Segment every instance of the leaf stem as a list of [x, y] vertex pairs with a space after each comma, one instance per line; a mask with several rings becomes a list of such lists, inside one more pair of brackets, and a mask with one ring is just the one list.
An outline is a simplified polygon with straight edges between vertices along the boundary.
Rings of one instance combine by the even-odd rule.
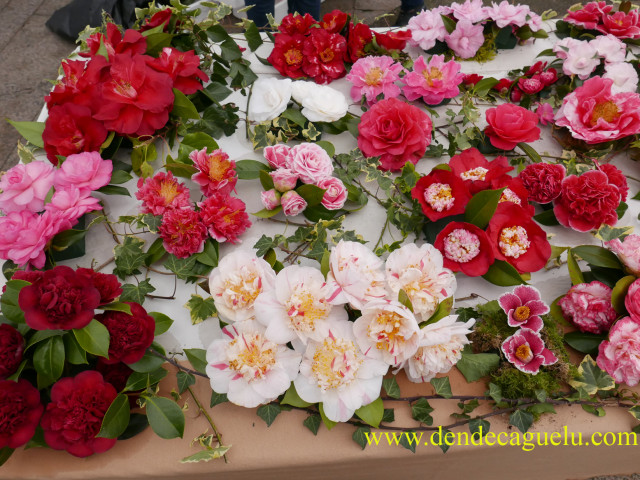
[[[211, 427], [218, 442], [219, 446], [223, 446], [222, 435], [218, 431], [212, 418], [203, 406], [193, 391], [190, 386], [187, 389], [197, 406], [200, 411], [206, 418]], [[225, 463], [229, 463], [225, 452], [223, 456]]]

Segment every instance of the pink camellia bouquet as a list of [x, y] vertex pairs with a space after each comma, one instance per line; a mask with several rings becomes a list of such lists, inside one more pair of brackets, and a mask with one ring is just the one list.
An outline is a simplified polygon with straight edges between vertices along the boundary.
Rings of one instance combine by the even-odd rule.
[[618, 11], [614, 10], [614, 6], [604, 1], [593, 1], [584, 5], [578, 4], [570, 8], [562, 21], [557, 22], [559, 32], [576, 37], [584, 34], [595, 35], [610, 35], [620, 39], [640, 39], [640, 20], [637, 9], [631, 9], [631, 5], [624, 2], [618, 3]]

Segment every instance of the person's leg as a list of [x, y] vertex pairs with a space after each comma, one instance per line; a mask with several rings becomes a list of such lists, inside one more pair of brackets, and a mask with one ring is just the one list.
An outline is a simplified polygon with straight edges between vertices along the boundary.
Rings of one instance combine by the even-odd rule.
[[245, 0], [245, 6], [254, 5], [253, 7], [246, 12], [248, 19], [254, 21], [257, 27], [268, 27], [269, 24], [267, 18], [267, 14], [274, 15], [275, 1], [273, 0]]
[[400, 12], [395, 24], [397, 26], [403, 26], [407, 25], [410, 18], [414, 16], [421, 11], [424, 7], [424, 0], [401, 0], [401, 5]]
[[321, 0], [288, 0], [288, 13], [294, 13], [296, 12], [302, 15], [306, 13], [310, 14], [317, 21], [321, 20], [320, 14]]

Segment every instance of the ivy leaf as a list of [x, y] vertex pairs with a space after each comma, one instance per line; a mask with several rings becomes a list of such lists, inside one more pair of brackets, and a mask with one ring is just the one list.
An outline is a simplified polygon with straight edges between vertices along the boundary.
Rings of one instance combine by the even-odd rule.
[[281, 404], [290, 405], [295, 407], [304, 408], [310, 406], [312, 404], [303, 400], [296, 391], [294, 383], [292, 381], [291, 385], [280, 402]]
[[320, 416], [321, 415], [313, 414], [309, 416], [303, 421], [303, 425], [309, 429], [316, 436], [322, 421], [322, 420]]
[[513, 425], [519, 429], [522, 433], [526, 433], [529, 429], [533, 423], [534, 418], [532, 414], [522, 409], [514, 411], [509, 418], [509, 424]]
[[182, 409], [173, 401], [167, 398], [156, 396], [145, 396], [147, 416], [151, 427], [156, 434], [163, 439], [182, 438], [184, 433], [185, 419]]
[[368, 438], [366, 434], [368, 434], [372, 431], [369, 427], [359, 427], [353, 432], [352, 439], [364, 450], [368, 444]]
[[223, 446], [208, 448], [190, 456], [184, 458], [180, 460], [180, 463], [190, 463], [207, 462], [211, 460], [220, 458], [224, 456], [231, 447], [230, 445], [228, 446]]
[[500, 189], [498, 190], [487, 190], [481, 191], [474, 195], [469, 201], [465, 209], [465, 221], [473, 224], [482, 229], [485, 229], [494, 214], [504, 189]]
[[489, 395], [496, 403], [500, 403], [503, 397], [502, 396], [502, 390], [500, 386], [490, 382], [489, 387]]
[[455, 365], [469, 383], [476, 381], [498, 368], [500, 362], [500, 358], [497, 354], [491, 353], [472, 354], [468, 346], [463, 350], [461, 360]]
[[595, 237], [605, 242], [631, 234], [635, 228], [632, 226], [614, 227], [604, 224], [597, 231]]
[[577, 389], [581, 388], [590, 395], [594, 395], [599, 391], [605, 391], [615, 388], [615, 383], [614, 379], [600, 369], [590, 355], [586, 355], [578, 368], [578, 374], [574, 379], [568, 382], [571, 386]]
[[399, 398], [401, 393], [399, 386], [396, 380], [395, 376], [383, 379], [383, 387], [388, 396], [395, 399]]
[[183, 259], [178, 258], [174, 255], [170, 254], [167, 260], [163, 265], [166, 268], [176, 274], [177, 277], [184, 280], [191, 276], [195, 273], [193, 271], [196, 264], [196, 256], [191, 256], [187, 258]]
[[196, 380], [193, 374], [186, 372], [182, 371], [178, 371], [176, 375], [177, 379], [178, 392], [181, 394], [194, 384]]
[[144, 303], [145, 297], [148, 294], [155, 291], [155, 287], [151, 286], [149, 279], [145, 279], [137, 285], [131, 284], [123, 284], [122, 286], [123, 292], [120, 297], [120, 301], [127, 302], [127, 301], [142, 304]]
[[73, 333], [80, 346], [89, 353], [106, 358], [108, 357], [108, 353], [110, 340], [110, 335], [108, 330], [105, 325], [104, 325], [94, 318], [88, 325], [81, 329], [74, 329]]
[[419, 438], [416, 432], [410, 430], [401, 435], [400, 444], [403, 447], [409, 450], [413, 453], [417, 452], [416, 451], [416, 447], [419, 442], [418, 438]]
[[478, 418], [474, 418], [469, 421], [469, 429], [473, 437], [477, 439], [484, 437], [490, 430], [490, 423], [484, 419]]
[[439, 378], [435, 378], [431, 379], [430, 383], [434, 388], [436, 395], [442, 396], [444, 398], [451, 398], [452, 394], [449, 378], [447, 377], [443, 377]]
[[213, 316], [216, 312], [215, 305], [212, 296], [205, 299], [199, 295], [192, 294], [190, 300], [184, 305], [190, 312], [192, 324], [195, 325]]
[[255, 23], [253, 22], [248, 22], [246, 27], [244, 33], [245, 38], [249, 47], [252, 52], [262, 45], [263, 41], [260, 33]]
[[202, 349], [184, 349], [184, 352], [187, 358], [195, 370], [201, 373], [206, 374], [207, 361], [206, 358], [206, 350]]
[[433, 419], [430, 413], [434, 410], [429, 403], [425, 398], [420, 398], [417, 402], [413, 404], [411, 408], [412, 412], [412, 417], [416, 420], [430, 427], [433, 423]]
[[123, 394], [118, 394], [115, 398], [106, 412], [103, 418], [101, 429], [96, 436], [103, 438], [118, 438], [126, 429], [129, 423], [130, 417], [130, 406], [128, 397]]
[[215, 407], [215, 406], [223, 403], [228, 402], [227, 394], [225, 393], [220, 394], [214, 391], [212, 391], [212, 395], [210, 401], [210, 406], [211, 408]]
[[133, 236], [125, 236], [123, 243], [114, 247], [114, 258], [116, 266], [113, 272], [119, 277], [123, 279], [130, 275], [139, 273], [138, 268], [144, 264], [145, 256], [143, 251], [144, 241], [141, 240]]
[[280, 405], [272, 403], [260, 406], [257, 411], [257, 415], [265, 421], [268, 427], [275, 421], [275, 418], [282, 412]]
[[455, 434], [449, 430], [444, 427], [441, 431], [437, 432], [438, 438], [436, 445], [440, 447], [445, 454], [449, 449], [455, 442]]
[[382, 398], [378, 398], [370, 403], [361, 407], [355, 411], [355, 414], [366, 423], [376, 428], [378, 427], [383, 417], [384, 413], [384, 408]]

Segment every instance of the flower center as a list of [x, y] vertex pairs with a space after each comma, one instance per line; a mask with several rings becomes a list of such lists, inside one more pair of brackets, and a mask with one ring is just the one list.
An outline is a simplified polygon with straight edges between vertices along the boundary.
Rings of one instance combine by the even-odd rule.
[[160, 186], [160, 195], [165, 201], [165, 205], [170, 205], [175, 198], [179, 194], [177, 186], [174, 182], [162, 182]]
[[531, 244], [526, 231], [522, 226], [516, 226], [512, 227], [503, 228], [499, 237], [499, 246], [502, 253], [507, 257], [517, 258], [526, 253]]
[[285, 302], [291, 326], [297, 331], [307, 333], [315, 331], [315, 322], [326, 318], [332, 306], [322, 299], [317, 298], [308, 290], [301, 286], [296, 286], [292, 295], [289, 300]]
[[267, 340], [258, 333], [244, 333], [230, 342], [226, 348], [226, 353], [229, 360], [229, 367], [240, 375], [246, 380], [250, 382], [255, 380], [264, 378], [267, 373], [276, 363], [276, 355], [277, 345]]
[[223, 156], [219, 155], [210, 155], [209, 158], [209, 178], [214, 181], [221, 181], [225, 179], [226, 175], [230, 168], [230, 162], [226, 161]]
[[422, 73], [429, 86], [434, 86], [435, 80], [441, 81], [443, 79], [443, 75], [442, 71], [435, 67], [425, 68]]
[[319, 56], [323, 63], [331, 62], [334, 59], [335, 55], [334, 51], [329, 47], [320, 52]]
[[242, 310], [252, 307], [256, 299], [262, 290], [261, 277], [254, 272], [245, 270], [234, 274], [225, 280], [224, 290], [220, 295], [225, 297], [227, 305], [234, 310]]
[[465, 180], [470, 180], [474, 181], [481, 180], [485, 180], [486, 175], [489, 170], [483, 167], [477, 167], [466, 171], [461, 174], [461, 178]]
[[376, 320], [369, 325], [368, 330], [369, 338], [376, 342], [376, 348], [380, 350], [385, 350], [394, 355], [399, 344], [403, 344], [405, 341], [404, 335], [400, 332], [404, 318], [395, 312], [382, 311], [377, 317]]
[[425, 200], [435, 211], [440, 212], [451, 209], [454, 205], [455, 199], [452, 194], [452, 189], [449, 184], [433, 183], [425, 190], [424, 195]]
[[115, 92], [124, 97], [128, 98], [133, 99], [137, 97], [137, 92], [135, 88], [128, 82], [121, 82], [115, 84]]
[[520, 306], [515, 309], [515, 310], [513, 314], [514, 318], [519, 321], [523, 321], [527, 320], [530, 316], [530, 308], [527, 306]]
[[365, 78], [365, 83], [370, 86], [380, 86], [383, 75], [383, 70], [379, 67], [373, 67], [366, 73]]
[[465, 263], [470, 261], [477, 257], [480, 252], [480, 241], [477, 235], [465, 229], [455, 229], [444, 239], [444, 245], [445, 257], [453, 261], [460, 263]]
[[363, 361], [358, 352], [356, 345], [351, 341], [345, 339], [329, 336], [315, 351], [311, 368], [312, 373], [319, 387], [324, 391], [341, 387], [350, 384], [355, 378], [359, 368]]
[[530, 348], [527, 344], [523, 344], [519, 346], [518, 346], [515, 352], [515, 356], [521, 361], [524, 363], [527, 363], [531, 361], [533, 357], [533, 354]]
[[298, 49], [294, 49], [292, 48], [284, 53], [284, 56], [285, 60], [288, 65], [295, 65], [300, 64], [303, 60], [303, 56], [302, 52]]
[[592, 127], [595, 126], [600, 118], [604, 119], [606, 122], [611, 123], [619, 117], [619, 110], [617, 105], [613, 101], [609, 100], [598, 104], [594, 107], [590, 123]]
[[518, 205], [521, 205], [521, 199], [509, 188], [505, 188], [499, 200], [499, 203], [506, 202], [511, 202]]

